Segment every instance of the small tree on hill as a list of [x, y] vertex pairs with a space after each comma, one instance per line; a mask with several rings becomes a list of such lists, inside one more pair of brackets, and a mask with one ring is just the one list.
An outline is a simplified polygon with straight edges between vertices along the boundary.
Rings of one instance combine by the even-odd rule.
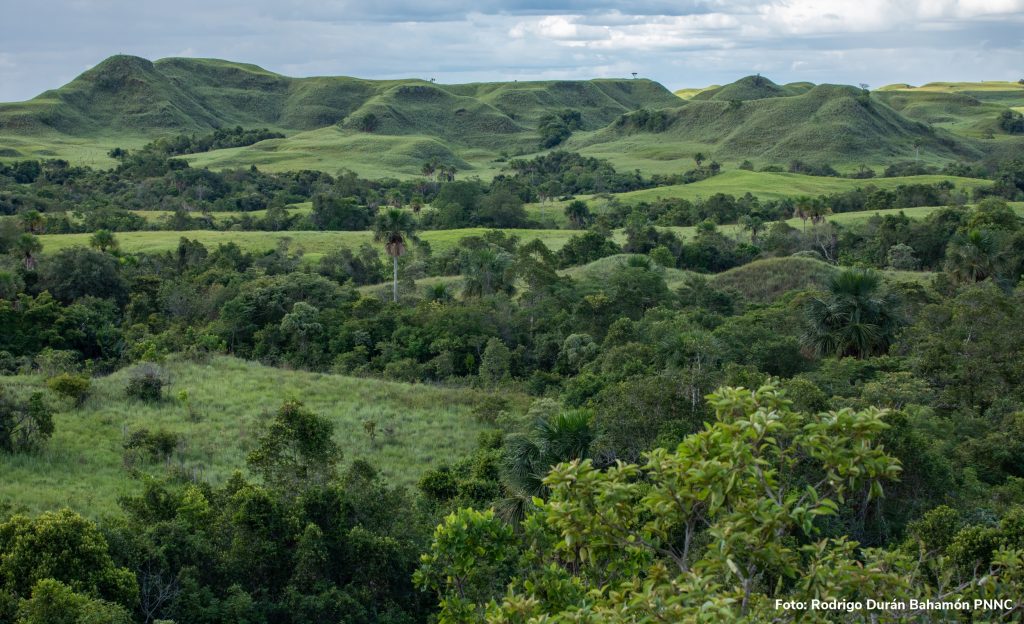
[[90, 246], [104, 252], [117, 249], [119, 247], [119, 243], [113, 233], [105, 229], [99, 229], [90, 237]]
[[342, 454], [340, 449], [333, 439], [333, 424], [328, 420], [304, 408], [302, 403], [297, 401], [286, 401], [281, 407], [267, 432], [262, 436], [256, 449], [250, 453], [247, 460], [253, 471], [261, 475], [266, 483], [273, 487], [292, 492], [300, 491], [311, 485], [323, 484], [333, 479]]

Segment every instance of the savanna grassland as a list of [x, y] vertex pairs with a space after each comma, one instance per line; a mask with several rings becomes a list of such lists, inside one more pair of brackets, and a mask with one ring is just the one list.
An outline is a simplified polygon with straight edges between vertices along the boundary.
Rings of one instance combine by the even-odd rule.
[[[548, 622], [1019, 621], [1024, 572], [1024, 83], [984, 82], [862, 87], [774, 82], [757, 74], [728, 84], [675, 91], [643, 79], [446, 84], [421, 79], [291, 78], [248, 64], [220, 60], [115, 56], [37, 98], [0, 107], [0, 624], [228, 624]], [[776, 609], [777, 601], [940, 600], [932, 611], [889, 605], [814, 612]]]

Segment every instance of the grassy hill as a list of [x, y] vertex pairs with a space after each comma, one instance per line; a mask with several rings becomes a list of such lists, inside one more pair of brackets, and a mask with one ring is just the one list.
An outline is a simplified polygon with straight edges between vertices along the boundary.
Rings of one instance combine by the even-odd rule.
[[[996, 116], [1008, 106], [1024, 106], [1024, 87], [1015, 83], [935, 83], [915, 88], [896, 84], [866, 95], [856, 87], [805, 83], [777, 84], [763, 76], [749, 76], [729, 84], [672, 93], [659, 84], [644, 79], [475, 83], [448, 86], [417, 79], [372, 80], [344, 77], [290, 78], [252, 65], [212, 59], [169, 58], [153, 62], [133, 56], [112, 56], [65, 85], [25, 102], [0, 104], [0, 159], [60, 157], [100, 167], [113, 164], [105, 153], [114, 146], [135, 148], [154, 138], [177, 133], [203, 133], [224, 126], [265, 127], [284, 133], [285, 138], [189, 156], [192, 165], [222, 168], [256, 165], [268, 170], [311, 168], [334, 172], [344, 167], [370, 177], [416, 175], [424, 161], [433, 159], [486, 179], [499, 172], [508, 157], [539, 153], [539, 122], [544, 115], [568, 109], [580, 112], [582, 125], [565, 147], [611, 160], [618, 168], [668, 174], [687, 166], [691, 155], [698, 150], [722, 162], [786, 163], [796, 158], [844, 167], [876, 166], [912, 157], [919, 148], [921, 159], [934, 163], [1012, 153], [1024, 140], [997, 131]], [[667, 127], [654, 132], [615, 122], [638, 109], [663, 110], [669, 115]]]
[[134, 147], [161, 135], [208, 131], [223, 126], [266, 127], [285, 133], [288, 137], [197, 159], [196, 163], [223, 167], [242, 163], [294, 169], [307, 166], [330, 170], [356, 165], [377, 166], [381, 173], [413, 173], [432, 157], [465, 170], [484, 165], [502, 153], [536, 152], [538, 121], [544, 114], [568, 108], [581, 111], [585, 129], [602, 128], [623, 113], [642, 108], [659, 108], [677, 104], [680, 100], [659, 84], [644, 80], [557, 81], [442, 85], [416, 79], [375, 81], [344, 77], [289, 78], [251, 65], [211, 59], [170, 58], [153, 62], [133, 56], [112, 56], [65, 85], [25, 102], [0, 104], [0, 158], [61, 157], [91, 164], [111, 164], [103, 155], [112, 146]]
[[[36, 455], [0, 455], [0, 502], [8, 500], [38, 511], [68, 506], [96, 515], [115, 512], [117, 496], [139, 490], [142, 484], [123, 467], [123, 444], [127, 436], [141, 428], [178, 433], [183, 441], [166, 466], [159, 463], [140, 466], [143, 473], [164, 474], [170, 469], [195, 470], [214, 483], [220, 483], [235, 470], [245, 470], [245, 458], [273, 414], [284, 400], [298, 398], [314, 411], [331, 419], [346, 461], [368, 459], [394, 483], [413, 485], [425, 469], [472, 451], [483, 428], [469, 413], [482, 394], [470, 391], [278, 369], [228, 357], [217, 357], [205, 365], [178, 360], [165, 366], [172, 383], [165, 395], [173, 397], [186, 390], [198, 419], [191, 419], [182, 402], [172, 399], [153, 405], [129, 401], [123, 396], [130, 369], [94, 380], [93, 394], [80, 409], [64, 404], [55, 415], [56, 433], [43, 451]], [[44, 386], [40, 376], [4, 377], [5, 385], [24, 391]], [[362, 425], [367, 419], [377, 422], [378, 439], [371, 443]]]
[[[877, 97], [866, 97], [859, 88], [835, 85], [818, 85], [802, 93], [769, 83], [757, 89], [743, 81], [716, 90], [703, 92], [669, 112], [667, 127], [659, 131], [637, 130], [628, 124], [612, 126], [571, 140], [570, 145], [590, 155], [610, 157], [617, 152], [657, 161], [685, 160], [698, 150], [720, 161], [736, 162], [747, 159], [757, 163], [781, 163], [796, 159], [850, 166], [882, 163], [913, 158], [916, 144], [923, 160], [934, 162], [981, 157], [985, 151], [969, 140], [904, 116]], [[742, 99], [758, 95], [766, 96], [758, 99]], [[715, 94], [724, 95], [726, 100], [717, 99]]]

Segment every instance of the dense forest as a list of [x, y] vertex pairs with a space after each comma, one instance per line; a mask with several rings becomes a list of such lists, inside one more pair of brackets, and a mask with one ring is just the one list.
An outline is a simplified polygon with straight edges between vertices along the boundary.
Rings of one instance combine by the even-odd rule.
[[[11, 499], [0, 508], [0, 622], [548, 622], [842, 620], [862, 620], [858, 600], [934, 600], [938, 607], [877, 607], [875, 616], [969, 617], [976, 600], [1018, 600], [1024, 580], [1024, 338], [1021, 333], [1024, 223], [1009, 203], [1024, 194], [1024, 165], [1011, 161], [958, 170], [995, 181], [970, 194], [949, 182], [878, 188], [774, 200], [720, 194], [696, 201], [615, 202], [599, 215], [578, 199], [564, 203], [570, 237], [558, 250], [501, 229], [532, 227], [523, 205], [550, 196], [617, 193], [682, 182], [619, 173], [606, 162], [563, 152], [516, 163], [494, 181], [438, 179], [427, 165], [420, 180], [373, 180], [308, 171], [284, 174], [194, 169], [154, 149], [119, 153], [120, 166], [103, 172], [59, 162], [17, 162], [0, 171], [0, 314], [0, 370], [14, 381], [0, 395], [0, 453], [28, 457], [46, 448], [58, 424], [55, 414], [91, 402], [96, 379], [129, 368], [121, 400], [136, 404], [179, 402], [165, 368], [170, 360], [207, 361], [225, 354], [283, 368], [479, 390], [472, 415], [485, 428], [471, 453], [434, 464], [411, 488], [397, 487], [335, 441], [332, 422], [294, 399], [273, 404], [239, 471], [214, 484], [170, 459], [182, 451], [179, 434], [155, 425], [124, 433], [124, 479], [137, 482], [112, 516], [71, 509], [32, 513]], [[187, 232], [214, 227], [208, 216], [224, 209], [243, 213], [227, 230], [370, 230], [375, 242], [307, 258], [288, 244], [257, 252], [228, 241], [209, 248]], [[161, 229], [182, 230], [173, 252], [124, 251], [118, 235], [153, 226], [134, 210], [173, 210]], [[418, 233], [471, 226], [491, 228], [434, 251]], [[828, 218], [839, 213], [943, 205], [917, 220], [895, 211], [846, 224]], [[90, 244], [47, 251], [39, 236], [88, 231]], [[824, 598], [841, 601], [832, 611], [779, 611], [777, 601], [797, 603]], [[1020, 605], [1007, 602], [992, 618], [1017, 619]], [[310, 213], [292, 217], [285, 206], [311, 201]], [[365, 422], [368, 440], [388, 434]], [[672, 226], [695, 226], [692, 237]]]

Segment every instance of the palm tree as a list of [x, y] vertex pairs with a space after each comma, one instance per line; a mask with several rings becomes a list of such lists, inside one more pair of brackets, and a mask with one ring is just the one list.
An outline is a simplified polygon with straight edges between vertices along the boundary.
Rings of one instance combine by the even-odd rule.
[[562, 411], [552, 416], [538, 418], [528, 433], [511, 435], [506, 439], [503, 463], [505, 480], [511, 494], [499, 504], [500, 511], [506, 519], [514, 521], [522, 519], [530, 506], [534, 497], [545, 497], [549, 491], [542, 481], [555, 464], [589, 457], [591, 446], [597, 435], [592, 423], [592, 413], [587, 410]]
[[109, 249], [117, 249], [119, 244], [113, 233], [108, 230], [100, 229], [95, 232], [90, 239], [90, 246], [98, 249], [103, 252], [105, 252]]
[[415, 224], [410, 213], [396, 208], [391, 208], [378, 215], [374, 225], [374, 241], [383, 242], [386, 253], [393, 258], [393, 301], [398, 302], [398, 259], [406, 252], [406, 239], [415, 240]]
[[481, 297], [500, 292], [510, 294], [514, 293], [513, 257], [507, 252], [495, 246], [486, 246], [464, 252], [461, 261], [464, 280], [463, 294], [467, 297]]
[[953, 278], [960, 282], [977, 282], [997, 274], [999, 266], [1003, 258], [1002, 246], [993, 233], [987, 230], [974, 229], [965, 234], [957, 234], [950, 240], [946, 253], [946, 268]]
[[876, 271], [861, 269], [849, 269], [839, 272], [830, 279], [825, 293], [811, 299], [805, 305], [805, 330], [801, 341], [818, 356], [833, 355], [837, 357], [850, 356], [861, 358], [886, 352], [902, 322], [899, 299], [883, 288], [880, 275]]
[[35, 269], [37, 263], [36, 256], [42, 249], [42, 245], [37, 236], [26, 233], [20, 236], [16, 243], [16, 248], [22, 257], [24, 266], [26, 270], [31, 270]]
[[795, 199], [793, 216], [801, 219], [803, 223], [803, 230], [806, 234], [806, 220], [810, 217], [813, 201], [808, 196], [800, 196]]
[[575, 200], [567, 205], [564, 210], [565, 215], [574, 228], [579, 229], [584, 229], [591, 218], [591, 214], [586, 203], [580, 200]]

